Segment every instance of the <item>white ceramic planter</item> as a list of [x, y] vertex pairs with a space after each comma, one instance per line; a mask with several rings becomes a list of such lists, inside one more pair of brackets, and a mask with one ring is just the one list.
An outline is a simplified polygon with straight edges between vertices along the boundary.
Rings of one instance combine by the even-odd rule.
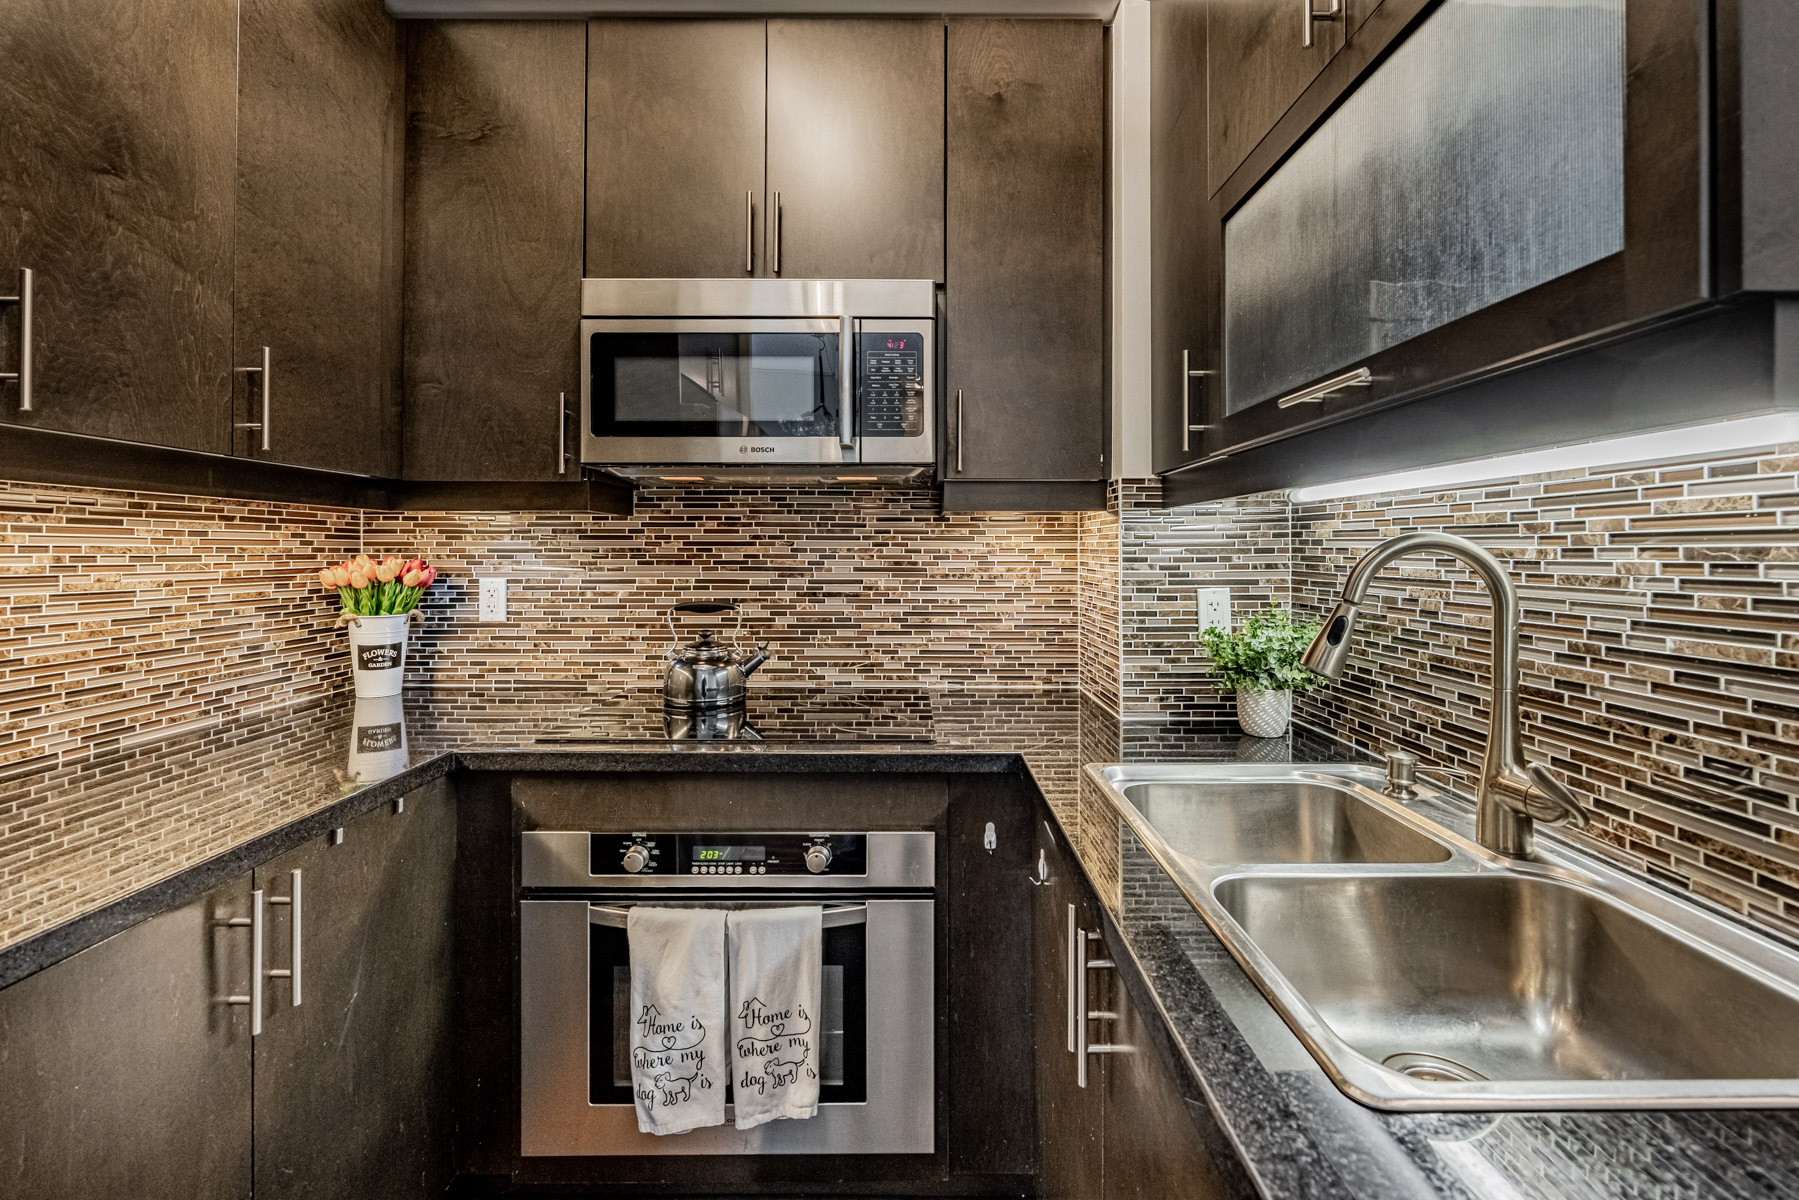
[[402, 688], [410, 614], [372, 616], [353, 616], [348, 621], [355, 694], [359, 698], [399, 695]]
[[1236, 694], [1237, 715], [1244, 733], [1254, 737], [1272, 738], [1284, 735], [1290, 723], [1292, 710], [1292, 691], [1258, 691], [1240, 688]]

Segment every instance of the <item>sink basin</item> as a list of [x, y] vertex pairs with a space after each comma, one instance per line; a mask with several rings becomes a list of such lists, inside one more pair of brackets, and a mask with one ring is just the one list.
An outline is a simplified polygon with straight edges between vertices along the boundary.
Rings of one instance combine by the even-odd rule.
[[1372, 1106], [1409, 1111], [1470, 1111], [1799, 1106], [1799, 952], [1542, 830], [1528, 859], [1497, 857], [1473, 843], [1473, 804], [1427, 787], [1403, 804], [1385, 796], [1381, 772], [1363, 764], [1136, 763], [1087, 766], [1086, 772], [1314, 1059], [1343, 1091]]
[[1617, 1081], [1770, 1079], [1799, 1076], [1799, 996], [1584, 888], [1541, 878], [1486, 874], [1334, 877], [1242, 876], [1223, 879], [1213, 887], [1217, 901], [1329, 1031], [1359, 1055], [1423, 1081]]
[[1223, 779], [1215, 781], [1152, 781], [1125, 785], [1122, 792], [1174, 850], [1207, 864], [1372, 863], [1435, 863], [1451, 858], [1448, 847], [1361, 798], [1349, 788], [1325, 781], [1294, 779]]

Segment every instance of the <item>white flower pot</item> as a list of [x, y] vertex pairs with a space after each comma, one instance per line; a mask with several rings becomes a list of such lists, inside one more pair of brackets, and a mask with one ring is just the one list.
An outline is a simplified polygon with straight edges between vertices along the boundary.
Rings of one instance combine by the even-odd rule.
[[1280, 737], [1286, 733], [1291, 720], [1292, 706], [1292, 691], [1260, 691], [1240, 688], [1236, 693], [1236, 700], [1238, 719], [1244, 733], [1254, 737]]
[[401, 692], [404, 673], [407, 637], [411, 614], [352, 616], [348, 621], [355, 694], [359, 698], [397, 695]]
[[347, 771], [350, 781], [361, 784], [376, 782], [403, 771], [408, 763], [408, 745], [403, 713], [403, 696], [397, 695], [359, 698], [354, 703]]

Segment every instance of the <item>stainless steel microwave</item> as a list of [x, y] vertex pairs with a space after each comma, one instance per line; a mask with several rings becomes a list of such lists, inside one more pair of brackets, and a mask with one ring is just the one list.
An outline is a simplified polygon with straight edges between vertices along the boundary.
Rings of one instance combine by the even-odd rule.
[[633, 476], [655, 475], [655, 467], [825, 467], [852, 464], [928, 468], [935, 460], [935, 286], [930, 280], [798, 280], [768, 279], [584, 279], [581, 330], [583, 463]]

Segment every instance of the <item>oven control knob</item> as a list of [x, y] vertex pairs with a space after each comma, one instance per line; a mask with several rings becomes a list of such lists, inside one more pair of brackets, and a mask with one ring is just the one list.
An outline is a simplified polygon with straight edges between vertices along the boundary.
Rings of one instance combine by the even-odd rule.
[[634, 874], [642, 872], [650, 863], [650, 853], [646, 847], [641, 844], [633, 844], [625, 852], [622, 859], [622, 866], [626, 872]]
[[816, 844], [807, 848], [805, 854], [805, 862], [809, 871], [815, 874], [824, 872], [832, 859], [831, 847], [826, 844]]

